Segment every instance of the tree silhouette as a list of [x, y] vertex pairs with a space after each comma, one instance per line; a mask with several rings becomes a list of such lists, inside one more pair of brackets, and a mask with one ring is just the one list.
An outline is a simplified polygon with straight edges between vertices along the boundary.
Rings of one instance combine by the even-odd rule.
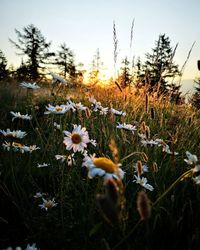
[[8, 78], [9, 74], [9, 71], [5, 68], [7, 68], [7, 60], [5, 56], [1, 50], [0, 51], [0, 80], [2, 80]]
[[125, 57], [122, 61], [121, 73], [118, 78], [118, 82], [119, 84], [122, 88], [126, 88], [126, 87], [130, 86], [131, 82], [130, 66], [129, 68], [130, 64], [130, 62], [129, 62], [127, 57]]
[[67, 47], [65, 43], [64, 43], [59, 46], [60, 50], [57, 52], [55, 62], [54, 64], [59, 66], [58, 67], [61, 69], [61, 74], [66, 78], [67, 73], [69, 74], [69, 78], [74, 78], [76, 74], [76, 69], [74, 61], [74, 55], [72, 51]]
[[166, 87], [169, 80], [170, 79], [172, 79], [181, 74], [179, 70], [178, 65], [173, 62], [174, 57], [178, 43], [173, 50], [170, 40], [164, 33], [163, 35], [159, 35], [158, 41], [156, 41], [155, 46], [156, 47], [152, 49], [152, 53], [147, 53], [146, 55], [146, 59], [147, 59], [143, 66], [143, 74], [141, 74], [142, 79], [143, 83], [144, 84], [148, 85], [150, 91], [156, 90], [160, 93], [162, 93], [166, 91]]
[[18, 53], [18, 55], [26, 55], [28, 58], [27, 63], [30, 73], [31, 77], [34, 81], [38, 79], [40, 74], [39, 69], [45, 69], [42, 65], [48, 62], [48, 58], [53, 55], [54, 55], [54, 53], [50, 53], [49, 50], [51, 44], [50, 42], [46, 42], [46, 40], [39, 29], [32, 24], [31, 24], [26, 27], [23, 28], [23, 32], [21, 32], [16, 29], [15, 28], [15, 32], [17, 35], [18, 42], [14, 42], [13, 40], [9, 39], [10, 42], [15, 46], [17, 50], [21, 52], [22, 53]]
[[99, 49], [97, 49], [93, 59], [92, 61], [92, 65], [91, 70], [89, 74], [89, 83], [94, 85], [98, 83], [100, 79], [99, 80], [100, 69], [103, 63], [101, 61]]

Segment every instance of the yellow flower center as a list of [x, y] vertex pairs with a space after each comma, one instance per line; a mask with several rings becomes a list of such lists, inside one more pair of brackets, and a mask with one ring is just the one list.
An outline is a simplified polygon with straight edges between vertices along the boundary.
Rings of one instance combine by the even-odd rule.
[[12, 145], [16, 147], [22, 147], [22, 144], [14, 142], [13, 143]]
[[48, 209], [53, 207], [54, 206], [54, 202], [50, 200], [46, 201], [44, 205], [46, 209], [47, 208]]
[[58, 111], [62, 111], [64, 109], [61, 107], [56, 107], [55, 110]]
[[14, 137], [16, 136], [12, 133], [8, 133], [4, 136], [9, 137]]
[[71, 139], [74, 144], [79, 144], [82, 140], [81, 141], [81, 136], [79, 134], [75, 133], [73, 134], [72, 135]]
[[97, 168], [100, 168], [104, 170], [109, 173], [112, 173], [117, 172], [118, 168], [118, 164], [117, 166], [114, 162], [107, 158], [103, 157], [98, 157], [100, 158], [95, 158], [93, 162], [94, 164]]

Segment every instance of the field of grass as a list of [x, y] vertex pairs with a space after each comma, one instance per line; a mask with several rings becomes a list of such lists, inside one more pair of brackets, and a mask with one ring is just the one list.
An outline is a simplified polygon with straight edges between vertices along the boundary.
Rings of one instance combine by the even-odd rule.
[[[1, 133], [0, 172], [0, 249], [5, 249], [9, 246], [15, 247], [20, 246], [24, 249], [29, 244], [36, 243], [37, 249], [106, 249], [146, 249], [172, 250], [179, 249], [200, 249], [200, 202], [199, 175], [200, 167], [195, 155], [200, 158], [200, 113], [192, 109], [188, 104], [176, 105], [169, 102], [166, 98], [147, 95], [144, 90], [139, 92], [133, 89], [121, 92], [117, 87], [104, 88], [98, 87], [93, 88], [81, 87], [60, 90], [60, 95], [33, 95], [39, 90], [25, 90], [13, 84], [1, 87], [0, 98], [0, 129], [5, 132], [9, 127], [11, 131], [18, 130], [26, 132], [26, 137], [19, 139]], [[74, 125], [80, 125], [86, 128], [90, 140], [85, 148], [87, 152], [69, 150], [63, 142], [66, 135], [62, 131], [67, 131], [73, 134]], [[49, 104], [55, 106], [69, 103], [69, 99], [74, 102], [73, 107], [62, 114], [55, 114], [61, 110], [61, 106], [57, 106], [54, 113], [44, 114]], [[88, 177], [89, 167], [87, 162], [93, 162], [98, 170], [110, 172], [108, 175], [98, 173], [103, 176]], [[32, 119], [28, 120], [17, 118], [13, 120], [10, 111], [31, 115]], [[28, 149], [34, 149], [29, 145], [35, 145], [39, 148], [30, 152], [22, 152], [22, 145], [28, 145]], [[127, 128], [116, 128], [123, 123], [134, 125]], [[112, 108], [127, 113], [115, 114]], [[80, 102], [85, 106], [87, 110], [81, 110], [81, 105], [75, 105]], [[56, 159], [55, 155], [62, 155], [64, 159]], [[123, 179], [119, 172], [119, 168], [124, 171]], [[144, 165], [148, 166], [148, 171], [143, 172]], [[37, 164], [48, 164], [42, 167]], [[96, 158], [90, 158], [94, 153]]]

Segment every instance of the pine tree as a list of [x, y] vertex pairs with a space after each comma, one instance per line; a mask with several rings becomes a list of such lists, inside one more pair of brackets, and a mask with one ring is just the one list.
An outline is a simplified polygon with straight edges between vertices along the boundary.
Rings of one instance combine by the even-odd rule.
[[26, 62], [30, 71], [31, 77], [33, 80], [37, 80], [39, 78], [40, 74], [39, 69], [43, 69], [45, 68], [43, 65], [48, 62], [49, 57], [54, 55], [54, 53], [50, 53], [49, 50], [51, 44], [50, 42], [46, 42], [46, 40], [39, 29], [32, 24], [28, 25], [28, 26], [23, 28], [23, 32], [19, 32], [16, 28], [15, 31], [17, 35], [18, 42], [14, 42], [13, 40], [9, 39], [10, 41], [16, 48], [16, 49], [21, 52], [17, 54], [20, 55], [26, 55], [28, 58], [27, 62]]
[[0, 51], [0, 80], [4, 80], [4, 79], [8, 78], [9, 74], [9, 71], [5, 68], [7, 68], [7, 60], [5, 56], [1, 50]]
[[99, 77], [101, 65], [104, 64], [101, 61], [99, 49], [97, 49], [96, 54], [95, 54], [93, 59], [92, 62], [92, 66], [91, 70], [89, 74], [89, 83], [94, 85], [98, 83], [100, 81]]
[[193, 82], [197, 83], [196, 84], [195, 88], [195, 92], [192, 96], [190, 102], [191, 100], [192, 105], [198, 109], [199, 111], [200, 109], [200, 78], [199, 78]]
[[76, 75], [76, 69], [74, 61], [74, 55], [72, 51], [67, 47], [65, 43], [61, 44], [59, 48], [60, 48], [56, 56], [55, 63], [61, 70], [61, 74], [62, 74], [65, 79], [68, 73], [69, 77], [70, 78], [74, 78]]
[[163, 35], [159, 35], [159, 39], [157, 40], [155, 44], [155, 48], [152, 49], [152, 53], [147, 53], [146, 55], [146, 59], [147, 59], [143, 66], [143, 75], [145, 75], [145, 84], [148, 85], [150, 91], [156, 91], [156, 90], [160, 93], [166, 92], [167, 91], [166, 87], [169, 80], [172, 79], [181, 74], [179, 70], [178, 65], [173, 62], [174, 57], [178, 43], [173, 50], [170, 40], [164, 33]]
[[126, 88], [126, 87], [130, 86], [131, 82], [131, 78], [130, 69], [129, 64], [130, 66], [130, 62], [129, 62], [127, 57], [125, 57], [122, 61], [121, 73], [118, 80], [120, 85], [122, 88]]

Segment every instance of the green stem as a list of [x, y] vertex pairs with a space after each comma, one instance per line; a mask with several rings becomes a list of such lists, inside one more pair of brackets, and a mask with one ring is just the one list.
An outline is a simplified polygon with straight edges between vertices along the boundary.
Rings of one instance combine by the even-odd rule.
[[171, 190], [177, 183], [191, 172], [192, 172], [192, 169], [189, 170], [185, 172], [176, 180], [175, 180], [165, 192], [152, 204], [152, 207], [156, 205], [164, 196], [166, 196], [169, 191], [171, 191]]
[[[152, 204], [152, 208], [154, 206], [164, 197], [171, 191], [173, 187], [175, 187], [178, 182], [190, 173], [192, 172], [192, 169], [189, 170], [185, 172], [173, 182], [167, 190]], [[141, 218], [128, 234], [117, 243], [112, 249], [113, 250], [118, 248], [125, 240], [129, 238], [132, 233], [134, 232], [141, 222], [142, 221]], [[135, 153], [130, 154], [132, 155]]]

